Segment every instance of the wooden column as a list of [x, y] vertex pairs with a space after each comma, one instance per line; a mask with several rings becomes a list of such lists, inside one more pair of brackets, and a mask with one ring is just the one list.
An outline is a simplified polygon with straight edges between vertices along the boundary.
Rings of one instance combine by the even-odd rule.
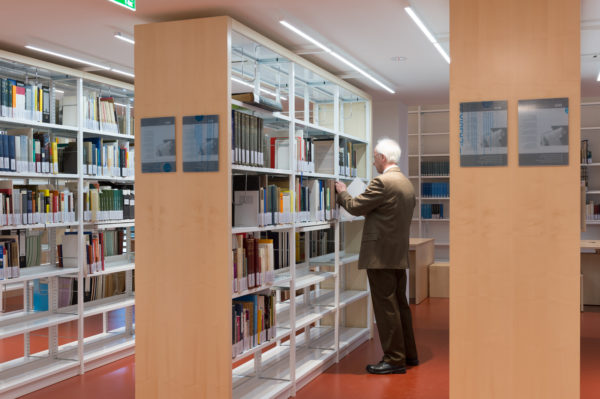
[[[579, 397], [579, 282], [580, 268], [579, 264], [580, 30], [580, 2], [559, 0], [450, 0], [451, 59], [450, 72], [450, 110], [452, 195], [450, 305], [450, 399], [486, 398], [561, 399]], [[518, 167], [518, 99], [569, 97], [569, 166]], [[508, 100], [508, 167], [460, 167], [459, 142], [459, 104], [464, 101]]]
[[[230, 227], [231, 181], [229, 169], [231, 111], [228, 98], [230, 58], [228, 45], [231, 21], [228, 17], [213, 18], [140, 25], [135, 28], [135, 47], [136, 179], [136, 397], [141, 399], [166, 398], [227, 398], [231, 396], [231, 286], [230, 265], [231, 243]], [[219, 114], [219, 172], [182, 173], [182, 116]], [[143, 137], [139, 134], [141, 118], [176, 116], [177, 173], [141, 173]]]

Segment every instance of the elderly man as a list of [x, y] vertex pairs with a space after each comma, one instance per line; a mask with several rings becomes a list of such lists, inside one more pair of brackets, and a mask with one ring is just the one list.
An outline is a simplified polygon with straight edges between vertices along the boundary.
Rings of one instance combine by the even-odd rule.
[[392, 139], [383, 139], [378, 141], [373, 154], [375, 167], [380, 175], [372, 180], [362, 194], [354, 198], [346, 191], [346, 184], [336, 181], [337, 202], [354, 216], [364, 215], [365, 219], [359, 257], [359, 268], [367, 270], [376, 322], [383, 351], [383, 358], [377, 365], [367, 365], [367, 372], [374, 374], [406, 374], [406, 365], [415, 366], [419, 363], [412, 325], [411, 313], [406, 296], [410, 225], [415, 204], [415, 196], [412, 183], [404, 176], [397, 165], [401, 154], [400, 146]]

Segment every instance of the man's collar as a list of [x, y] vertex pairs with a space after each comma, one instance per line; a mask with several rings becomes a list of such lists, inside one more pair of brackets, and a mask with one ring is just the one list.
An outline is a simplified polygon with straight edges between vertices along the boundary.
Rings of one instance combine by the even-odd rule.
[[383, 172], [383, 174], [387, 172], [389, 170], [393, 168], [397, 168], [399, 166], [395, 165], [391, 165], [391, 166], [386, 167]]

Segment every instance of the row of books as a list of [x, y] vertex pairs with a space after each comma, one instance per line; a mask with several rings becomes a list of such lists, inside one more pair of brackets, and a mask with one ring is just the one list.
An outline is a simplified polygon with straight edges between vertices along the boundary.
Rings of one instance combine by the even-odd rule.
[[[104, 132], [117, 134], [124, 133], [119, 131], [119, 123], [115, 106], [114, 98], [109, 96], [102, 96], [92, 90], [83, 96], [83, 111], [84, 115], [83, 124], [84, 128], [92, 130], [99, 130]], [[63, 108], [62, 121], [64, 125], [77, 126], [77, 96], [63, 96]]]
[[585, 164], [589, 164], [593, 162], [592, 159], [592, 152], [590, 148], [589, 147], [589, 141], [586, 139], [582, 140], [581, 139], [580, 156], [580, 163]]
[[126, 220], [135, 218], [135, 195], [134, 190], [127, 189], [113, 188], [109, 186], [99, 186], [96, 184], [92, 184], [83, 192], [84, 218], [85, 222], [93, 221]]
[[421, 219], [444, 219], [444, 204], [421, 204]]
[[588, 167], [582, 166], [580, 168], [580, 172], [581, 180], [582, 184], [586, 187], [588, 187], [589, 183]]
[[[121, 272], [106, 275], [92, 276], [84, 277], [83, 298], [84, 302], [89, 302], [125, 293], [125, 272]], [[77, 304], [78, 284], [77, 278], [60, 276], [58, 284], [58, 308]], [[48, 310], [42, 308], [41, 310]]]
[[11, 118], [34, 121], [35, 122], [50, 122], [50, 96], [49, 87], [39, 84], [30, 84], [19, 80], [8, 78], [0, 78], [0, 108], [1, 116]]
[[[48, 173], [52, 174], [63, 173], [77, 173], [76, 166], [76, 146], [74, 141], [62, 138], [51, 138], [49, 133], [45, 132], [36, 132], [31, 128], [23, 128], [21, 129], [10, 129], [0, 132], [0, 171], [4, 171], [38, 173]], [[69, 161], [75, 164], [74, 171], [68, 171], [69, 155], [73, 158]], [[74, 148], [69, 148], [69, 142], [73, 142]], [[66, 164], [63, 160], [67, 158]], [[74, 151], [71, 155], [70, 151]]]
[[[303, 131], [299, 130], [296, 136], [296, 146], [297, 172], [335, 174], [334, 163], [335, 165], [335, 145], [333, 139], [302, 138]], [[357, 145], [351, 141], [340, 137], [338, 157], [339, 174], [343, 176], [352, 177], [357, 177]], [[287, 137], [271, 137], [270, 142], [270, 168], [290, 170], [289, 153], [289, 141]]]
[[449, 176], [449, 161], [421, 161], [421, 176]]
[[[309, 137], [305, 138], [303, 130], [297, 130], [295, 134], [295, 150], [292, 154], [295, 152], [296, 164], [296, 171], [302, 173], [315, 173], [313, 172], [329, 173], [325, 171], [318, 171], [315, 165], [315, 144], [318, 140]], [[286, 135], [282, 137], [271, 137], [269, 140], [269, 164], [271, 168], [286, 170], [291, 170], [291, 164], [289, 146], [289, 139]]]
[[310, 246], [310, 257], [314, 257], [321, 256], [326, 254], [335, 252], [335, 248], [334, 229], [330, 228], [326, 230], [321, 230], [313, 231], [309, 232]]
[[233, 268], [232, 292], [242, 292], [249, 289], [265, 285], [269, 285], [274, 282], [275, 258], [274, 244], [273, 239], [265, 238], [256, 238], [248, 236], [244, 234], [236, 234], [233, 244], [233, 258], [232, 262]]
[[253, 166], [265, 166], [264, 158], [263, 121], [261, 118], [234, 110], [232, 110], [232, 157], [234, 164]]
[[[42, 248], [43, 238], [43, 231], [8, 231], [0, 236], [0, 280], [20, 277], [20, 270], [24, 268], [34, 268], [48, 262], [47, 254], [43, 254]], [[95, 266], [96, 271], [102, 270], [102, 262], [104, 258], [123, 254], [126, 240], [125, 229], [98, 231], [93, 236], [91, 232], [85, 232], [86, 252], [86, 273], [90, 273], [91, 267]], [[57, 265], [61, 267], [77, 267], [77, 255], [76, 248], [77, 232], [67, 232], [60, 240], [62, 244], [57, 245]], [[92, 264], [91, 259], [92, 254], [96, 258], [100, 256], [100, 265], [96, 259]], [[65, 247], [67, 252], [67, 258], [65, 266]], [[102, 250], [102, 254], [93, 252]], [[87, 248], [93, 244], [95, 248]]]
[[339, 174], [344, 176], [351, 177], [357, 177], [357, 153], [356, 151], [357, 145], [351, 141], [340, 137], [339, 150], [339, 154], [338, 158], [339, 164]]
[[600, 204], [598, 203], [594, 203], [594, 201], [588, 201], [586, 204], [585, 210], [586, 214], [586, 220], [600, 220]]
[[426, 198], [445, 197], [449, 197], [449, 182], [428, 182], [426, 183], [422, 183], [421, 195]]
[[134, 149], [129, 142], [119, 142], [112, 140], [108, 140], [101, 138], [85, 138], [83, 148], [83, 167], [84, 174], [95, 176], [114, 177], [130, 177], [134, 175], [135, 155]]
[[68, 189], [63, 187], [60, 191], [50, 186], [33, 186], [13, 187], [12, 181], [0, 181], [0, 226], [23, 225], [45, 223], [62, 223], [75, 222], [75, 198], [73, 193]]
[[272, 178], [269, 183], [268, 177], [264, 175], [259, 176], [253, 175], [233, 175], [233, 227], [247, 227], [262, 226], [291, 223], [294, 217], [295, 222], [323, 221], [336, 219], [338, 215], [338, 209], [335, 199], [335, 184], [334, 180], [295, 178], [295, 196], [289, 189], [289, 180], [285, 178]]
[[[105, 231], [84, 231], [84, 243], [85, 247], [84, 256], [84, 276], [105, 270], [105, 261], [106, 257], [122, 254], [125, 239], [124, 232], [110, 233], [107, 235]], [[62, 243], [57, 245], [58, 263], [58, 267], [71, 268], [76, 268], [79, 266], [78, 261], [78, 233], [74, 231], [65, 232], [62, 238]], [[106, 238], [110, 241], [109, 245], [106, 244]], [[107, 251], [107, 246], [109, 246], [112, 251]]]
[[275, 295], [272, 293], [268, 295], [249, 295], [238, 298], [232, 301], [232, 356], [235, 357], [252, 348], [274, 339], [276, 335], [276, 324]]
[[20, 269], [38, 265], [42, 263], [42, 257], [41, 232], [26, 232], [22, 230], [20, 231], [4, 232], [0, 237], [0, 280], [16, 278], [20, 277]]

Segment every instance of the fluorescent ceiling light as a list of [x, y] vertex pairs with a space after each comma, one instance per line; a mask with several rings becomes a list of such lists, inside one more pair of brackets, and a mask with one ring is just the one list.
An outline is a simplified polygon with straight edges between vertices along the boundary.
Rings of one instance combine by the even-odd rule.
[[283, 20], [279, 22], [290, 30], [314, 44], [345, 64], [355, 70], [375, 83], [392, 94], [395, 94], [395, 91], [384, 84], [348, 60], [342, 56], [336, 53], [318, 41], [287, 22]]
[[415, 23], [421, 30], [438, 51], [449, 64], [450, 62], [450, 57], [446, 52], [441, 46], [436, 39], [421, 20], [414, 11], [411, 7], [405, 7], [405, 10], [409, 15]]
[[135, 75], [131, 73], [120, 70], [114, 68], [110, 68], [110, 71], [127, 76], [131, 77], [135, 77]]
[[64, 94], [64, 91], [54, 88], [53, 90], [58, 93]]
[[[124, 104], [115, 102], [114, 105], [122, 107], [126, 107], [128, 105]], [[130, 108], [133, 108], [133, 106], [130, 106]]]
[[105, 70], [110, 70], [110, 67], [109, 67], [92, 62], [78, 58], [47, 50], [36, 47], [30, 45], [26, 45], [25, 47], [32, 50], [55, 56], [69, 60], [81, 63], [99, 68]]
[[[254, 85], [244, 81], [235, 77], [231, 77], [232, 82], [233, 81], [249, 87], [254, 89]], [[264, 93], [272, 96], [274, 97], [278, 96], [273, 92], [269, 90], [260, 87], [260, 91]], [[283, 96], [279, 95], [282, 100], [287, 100], [287, 98]]]
[[132, 39], [123, 35], [121, 32], [116, 32], [114, 35], [114, 37], [118, 39], [126, 42], [131, 44], [135, 44], [135, 41]]
[[597, 81], [600, 81], [600, 71], [597, 77]]
[[314, 44], [325, 51], [329, 53], [333, 51], [327, 47], [313, 38], [295, 27], [284, 20], [281, 20], [280, 23], [290, 30]]

